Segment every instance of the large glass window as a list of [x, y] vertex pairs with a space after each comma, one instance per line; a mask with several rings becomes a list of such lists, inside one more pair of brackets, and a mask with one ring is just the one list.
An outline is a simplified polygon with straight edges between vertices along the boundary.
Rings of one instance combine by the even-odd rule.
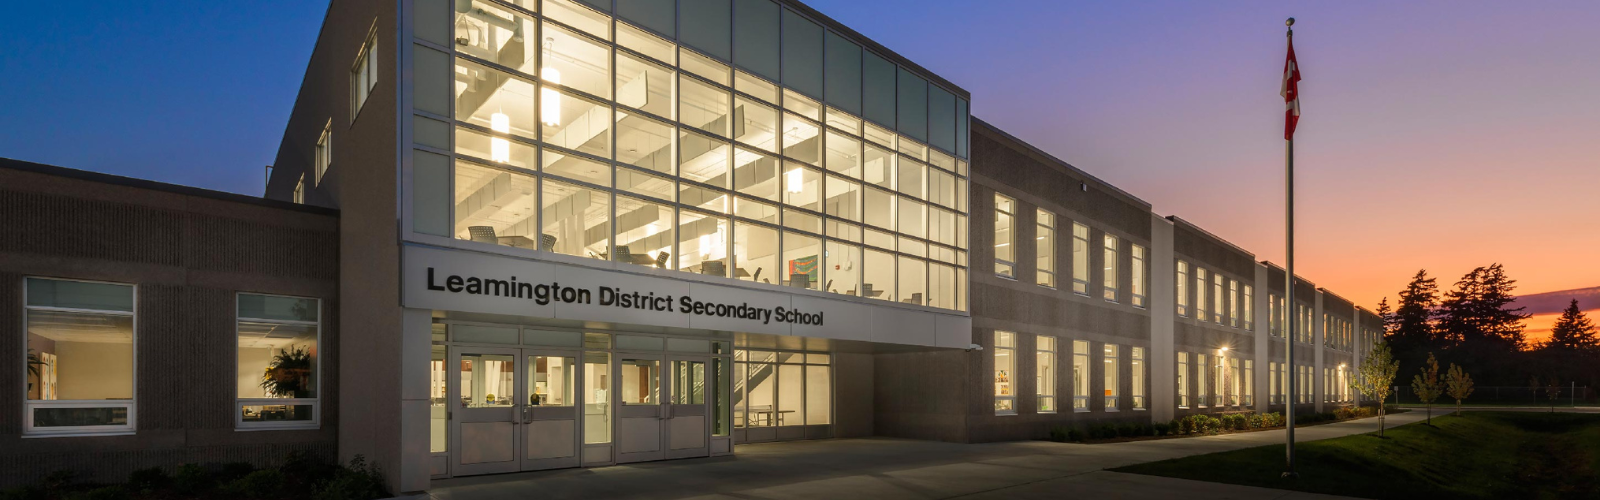
[[1176, 388], [1177, 400], [1177, 406], [1180, 408], [1188, 408], [1190, 404], [1188, 385], [1189, 375], [1189, 353], [1185, 352], [1177, 352]]
[[29, 278], [25, 282], [26, 368], [25, 434], [121, 433], [134, 431], [135, 398], [135, 288], [131, 285]]
[[1131, 260], [1130, 264], [1131, 278], [1131, 303], [1136, 307], [1146, 307], [1146, 262], [1145, 247], [1135, 244], [1130, 244], [1130, 252]]
[[1036, 263], [1037, 283], [1042, 286], [1051, 287], [1056, 287], [1055, 274], [1055, 217], [1053, 213], [1043, 210], [1038, 210], [1036, 214]]
[[1107, 233], [1104, 237], [1103, 286], [1103, 295], [1105, 300], [1113, 302], [1118, 301], [1118, 293], [1120, 278], [1118, 271], [1118, 238]]
[[814, 425], [826, 425], [832, 422], [832, 386], [831, 355], [793, 352], [753, 351], [740, 350], [734, 352], [732, 391], [733, 427], [760, 427]]
[[833, 293], [843, 293], [849, 295], [857, 295], [860, 276], [862, 253], [861, 247], [836, 240], [828, 239], [825, 245], [824, 260], [826, 285], [824, 289]]
[[889, 253], [868, 248], [864, 251], [863, 280], [860, 296], [891, 301], [896, 300], [895, 257]]
[[1057, 409], [1055, 400], [1056, 396], [1056, 338], [1049, 336], [1037, 336], [1036, 341], [1036, 388], [1038, 413], [1055, 413]]
[[1079, 412], [1089, 411], [1090, 392], [1089, 385], [1089, 354], [1090, 344], [1086, 341], [1073, 341], [1073, 387], [1074, 411]]
[[237, 406], [239, 427], [316, 427], [318, 419], [320, 301], [314, 299], [248, 294], [239, 294], [237, 298]]
[[1247, 359], [1243, 361], [1243, 373], [1241, 379], [1243, 385], [1242, 398], [1242, 404], [1245, 406], [1254, 406], [1253, 398], [1254, 394], [1253, 373], [1253, 360]]
[[1107, 411], [1116, 411], [1119, 407], [1119, 376], [1120, 362], [1118, 345], [1107, 343], [1104, 347], [1104, 406]]
[[926, 282], [927, 264], [923, 259], [901, 256], [898, 260], [899, 279], [898, 287], [902, 303], [917, 305], [925, 305], [926, 300]]
[[1228, 279], [1229, 324], [1233, 327], [1240, 327], [1240, 304], [1239, 285], [1238, 280]]
[[679, 214], [678, 247], [681, 254], [678, 260], [678, 269], [699, 274], [724, 277], [728, 276], [727, 246], [729, 241], [729, 219], [683, 209]]
[[1015, 402], [1015, 333], [996, 330], [994, 340], [994, 381], [995, 413], [1001, 415], [1010, 415], [1016, 413]]
[[664, 204], [633, 198], [618, 196], [616, 204], [617, 215], [616, 226], [617, 244], [610, 260], [665, 269], [674, 269], [674, 257], [671, 253], [674, 241], [674, 209]]
[[1015, 278], [1014, 269], [1015, 263], [1014, 238], [1013, 234], [1015, 202], [1010, 198], [996, 193], [995, 202], [995, 269], [997, 275], [1007, 278]]
[[819, 281], [821, 277], [821, 240], [814, 236], [792, 231], [783, 231], [783, 244], [784, 272], [782, 276], [784, 285], [792, 287], [816, 290], [823, 284]]
[[1195, 319], [1203, 322], [1209, 319], [1207, 308], [1206, 292], [1207, 286], [1207, 271], [1203, 268], [1196, 266], [1194, 270], [1195, 306]]
[[1131, 387], [1130, 398], [1132, 408], [1136, 410], [1146, 410], [1145, 397], [1145, 371], [1147, 367], [1145, 356], [1145, 349], [1141, 347], [1131, 347], [1131, 370]]
[[1203, 353], [1195, 353], [1196, 406], [1201, 407], [1207, 407], [1209, 403], [1208, 379], [1209, 367], [1207, 363], [1207, 356]]
[[1212, 310], [1212, 320], [1217, 324], [1223, 324], [1224, 320], [1224, 286], [1223, 284], [1225, 277], [1219, 273], [1213, 271]]
[[1253, 299], [1254, 301], [1253, 288], [1250, 284], [1243, 285], [1242, 300], [1242, 308], [1243, 326], [1245, 330], [1253, 330]]
[[1073, 275], [1073, 292], [1080, 294], [1087, 295], [1088, 286], [1090, 278], [1089, 274], [1089, 228], [1085, 225], [1078, 223], [1073, 223], [1073, 245], [1072, 249]]
[[1188, 262], [1179, 259], [1176, 263], [1176, 278], [1175, 283], [1176, 305], [1176, 314], [1181, 317], [1188, 316], [1189, 297], [1188, 290], [1189, 266]]
[[[633, 108], [668, 119], [674, 118], [675, 74], [671, 68], [618, 50], [617, 56], [616, 85], [616, 102], [621, 105]], [[622, 136], [619, 131], [619, 148], [622, 148]]]
[[764, 283], [772, 283], [774, 279], [781, 279], [782, 272], [777, 268], [778, 258], [778, 230], [765, 226], [737, 220], [734, 225], [734, 278]]
[[610, 195], [602, 191], [573, 184], [547, 179], [542, 182], [541, 232], [539, 236], [541, 248], [562, 254], [603, 259], [607, 259], [610, 252]]
[[736, 96], [735, 103], [732, 136], [735, 140], [764, 150], [770, 153], [778, 153], [778, 112], [776, 108], [742, 96]]

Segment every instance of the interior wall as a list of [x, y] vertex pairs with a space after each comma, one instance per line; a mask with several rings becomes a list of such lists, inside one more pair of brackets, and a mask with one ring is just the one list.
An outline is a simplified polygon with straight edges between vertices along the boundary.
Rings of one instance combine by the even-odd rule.
[[60, 400], [100, 400], [131, 399], [133, 387], [133, 347], [132, 343], [66, 342], [57, 341], [55, 349], [58, 357], [57, 381], [58, 395]]

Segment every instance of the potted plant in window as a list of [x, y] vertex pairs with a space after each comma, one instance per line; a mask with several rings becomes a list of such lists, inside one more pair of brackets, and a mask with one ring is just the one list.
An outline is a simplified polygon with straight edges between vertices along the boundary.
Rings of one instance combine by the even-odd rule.
[[[259, 385], [269, 396], [281, 398], [310, 398], [313, 383], [311, 379], [313, 358], [308, 347], [292, 345], [275, 353], [267, 368]], [[290, 406], [287, 412], [292, 412], [294, 407]]]
[[28, 383], [28, 391], [31, 393], [35, 385], [34, 380], [40, 380], [42, 377], [42, 370], [43, 362], [38, 354], [33, 351], [33, 349], [29, 349], [26, 358], [27, 373], [31, 377]]

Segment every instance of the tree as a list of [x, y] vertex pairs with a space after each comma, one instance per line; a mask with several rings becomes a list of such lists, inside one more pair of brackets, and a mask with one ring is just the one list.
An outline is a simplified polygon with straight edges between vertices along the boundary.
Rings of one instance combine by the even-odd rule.
[[1456, 288], [1446, 293], [1438, 305], [1435, 324], [1440, 339], [1449, 347], [1468, 345], [1483, 345], [1490, 352], [1520, 351], [1525, 343], [1522, 321], [1530, 315], [1522, 313], [1523, 307], [1509, 307], [1515, 300], [1514, 291], [1516, 281], [1507, 277], [1501, 264], [1496, 263], [1486, 267], [1479, 267], [1465, 275], [1456, 284]]
[[1529, 382], [1529, 386], [1532, 396], [1533, 402], [1537, 405], [1538, 399], [1538, 393], [1542, 386], [1543, 386], [1536, 375], [1530, 377]]
[[1560, 395], [1561, 391], [1558, 379], [1552, 376], [1549, 383], [1546, 387], [1547, 397], [1549, 398], [1551, 406], [1551, 413], [1553, 413], [1557, 401]]
[[1577, 299], [1573, 299], [1552, 328], [1550, 339], [1542, 345], [1540, 349], [1574, 352], [1593, 353], [1600, 352], [1600, 338], [1597, 334], [1595, 326], [1592, 322], [1579, 308]]
[[1441, 386], [1438, 375], [1439, 370], [1437, 360], [1430, 351], [1426, 364], [1421, 374], [1416, 375], [1412, 383], [1412, 389], [1422, 403], [1426, 404], [1427, 412], [1427, 424], [1431, 426], [1431, 407], [1433, 403], [1441, 393]]
[[1425, 270], [1419, 270], [1405, 289], [1400, 292], [1394, 312], [1385, 320], [1389, 335], [1396, 347], [1406, 352], [1432, 343], [1436, 336], [1432, 321], [1435, 308], [1438, 302], [1438, 290], [1435, 278], [1428, 277]]
[[1451, 363], [1445, 379], [1446, 394], [1456, 400], [1457, 406], [1456, 416], [1460, 416], [1462, 401], [1470, 396], [1474, 390], [1473, 381], [1470, 376], [1458, 365]]
[[1351, 388], [1359, 393], [1375, 398], [1378, 403], [1378, 415], [1380, 419], [1380, 438], [1384, 436], [1384, 404], [1391, 391], [1399, 369], [1399, 362], [1394, 360], [1388, 342], [1380, 341], [1373, 345], [1370, 351], [1366, 354], [1355, 375], [1349, 383]]
[[1386, 336], [1394, 330], [1394, 313], [1387, 301], [1387, 297], [1382, 297], [1377, 307], [1376, 314], [1382, 322], [1384, 330]]

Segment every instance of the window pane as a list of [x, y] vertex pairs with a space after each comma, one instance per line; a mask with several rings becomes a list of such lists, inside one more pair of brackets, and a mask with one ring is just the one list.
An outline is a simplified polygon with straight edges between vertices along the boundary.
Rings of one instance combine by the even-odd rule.
[[735, 199], [734, 210], [735, 215], [744, 218], [775, 224], [778, 222], [778, 211], [776, 206], [769, 204], [756, 201], [743, 197], [739, 197]]
[[770, 283], [781, 274], [777, 266], [777, 258], [778, 234], [777, 230], [764, 226], [742, 222], [734, 222], [734, 278], [765, 283]]
[[726, 141], [684, 131], [679, 135], [679, 174], [682, 178], [711, 185], [726, 189], [731, 148]]
[[853, 113], [861, 113], [861, 64], [862, 52], [859, 46], [830, 31], [826, 36], [827, 63], [826, 80], [826, 98], [829, 103]]
[[773, 104], [778, 103], [780, 94], [777, 85], [741, 70], [735, 70], [735, 90], [744, 93]]
[[676, 360], [671, 362], [673, 373], [673, 385], [671, 403], [684, 405], [691, 404], [705, 404], [706, 384], [705, 362]]
[[864, 118], [885, 125], [894, 125], [896, 117], [896, 77], [897, 69], [893, 63], [867, 50], [863, 58], [863, 80], [862, 113]]
[[[959, 156], [964, 158], [969, 156], [968, 105], [968, 101], [964, 99], [956, 98], [956, 124], [957, 146], [955, 153]], [[967, 174], [965, 173], [965, 163], [957, 162], [957, 172], [963, 175]]]
[[468, 11], [456, 14], [455, 31], [455, 49], [459, 52], [490, 61], [527, 73], [536, 73], [532, 67], [538, 54], [535, 35], [536, 20], [488, 2], [472, 0]]
[[457, 59], [455, 70], [456, 74], [455, 97], [456, 108], [455, 117], [460, 120], [503, 133], [515, 134], [525, 137], [536, 137], [535, 87], [533, 83], [512, 77], [505, 73], [462, 59]]
[[780, 184], [778, 173], [778, 162], [777, 158], [742, 148], [737, 148], [734, 157], [735, 170], [734, 175], [734, 191], [744, 195], [755, 196], [774, 201], [779, 200]]
[[778, 112], [775, 108], [741, 96], [735, 98], [733, 138], [739, 142], [761, 148], [771, 153], [777, 153]]
[[734, 11], [734, 55], [736, 64], [773, 81], [779, 80], [779, 18], [780, 14], [778, 5], [770, 0], [735, 0]]
[[805, 396], [803, 376], [803, 365], [793, 364], [779, 364], [778, 369], [778, 387], [776, 415], [776, 424], [780, 426], [804, 425], [804, 408]]
[[811, 233], [822, 233], [822, 218], [816, 215], [791, 208], [783, 208], [783, 224], [786, 228], [799, 230]]
[[865, 211], [863, 219], [865, 223], [889, 230], [894, 230], [896, 226], [896, 208], [895, 195], [878, 189], [869, 188], [864, 191], [864, 199]]
[[805, 19], [793, 11], [786, 9], [783, 12], [782, 33], [782, 81], [785, 86], [815, 97], [820, 97], [823, 92], [822, 52], [823, 48], [823, 30], [821, 26]]
[[806, 413], [805, 424], [810, 425], [819, 425], [831, 423], [831, 398], [832, 394], [831, 377], [831, 368], [827, 366], [812, 366], [804, 366], [806, 378]]
[[897, 130], [901, 133], [921, 141], [926, 141], [928, 137], [927, 114], [927, 101], [928, 93], [926, 81], [901, 67], [898, 72], [897, 97]]
[[1106, 344], [1104, 348], [1104, 404], [1107, 409], [1113, 409], [1120, 408], [1118, 379], [1119, 371], [1119, 346], [1112, 344]]
[[857, 287], [860, 269], [857, 264], [861, 261], [861, 247], [832, 240], [828, 240], [824, 254], [825, 276], [826, 282], [824, 287], [826, 291], [851, 295], [858, 293]]
[[239, 372], [237, 392], [239, 398], [313, 398], [317, 396], [317, 328], [313, 326], [250, 321], [240, 321], [238, 325], [238, 366]]
[[995, 405], [997, 413], [1014, 413], [1013, 403], [1015, 396], [1015, 366], [1013, 333], [995, 331], [994, 377], [996, 401]]
[[728, 276], [727, 248], [729, 229], [727, 219], [691, 211], [684, 210], [679, 213], [679, 226], [678, 230], [680, 258], [678, 264], [680, 270], [714, 276], [724, 277]]
[[[241, 294], [238, 299], [238, 318], [247, 318], [292, 321], [317, 322], [319, 316], [318, 301], [313, 299], [245, 294]], [[86, 285], [94, 285], [121, 288], [125, 288], [131, 300], [131, 286], [82, 283]], [[29, 295], [34, 293], [33, 282], [46, 280], [30, 279]], [[116, 290], [107, 289], [108, 293]], [[59, 283], [74, 283], [72, 282], [55, 282]]]
[[792, 113], [784, 113], [783, 121], [782, 152], [785, 156], [814, 165], [821, 165], [821, 143], [820, 128], [814, 123]]
[[730, 392], [732, 376], [729, 368], [730, 362], [725, 358], [713, 358], [712, 391], [713, 436], [724, 436], [729, 435], [731, 426], [728, 417], [730, 406]]
[[682, 47], [679, 51], [679, 65], [683, 70], [706, 79], [721, 86], [728, 87], [732, 85], [730, 73], [731, 68], [725, 63]]
[[610, 159], [610, 125], [613, 120], [609, 105], [585, 100], [545, 87], [539, 94], [542, 108], [541, 117], [543, 124], [541, 137], [548, 144]]
[[674, 241], [673, 209], [666, 205], [622, 196], [618, 196], [616, 225], [617, 245], [612, 261], [669, 269], [673, 268], [671, 252]]
[[617, 23], [617, 45], [630, 49], [663, 62], [670, 64], [674, 61], [674, 47], [672, 43], [642, 29], [623, 23]]
[[544, 81], [587, 93], [605, 99], [611, 98], [610, 48], [548, 23], [544, 23], [543, 30], [544, 56], [538, 76]]
[[[27, 340], [27, 391], [29, 400], [129, 400], [133, 398], [133, 317], [126, 315], [30, 310], [26, 314]], [[125, 289], [131, 307], [132, 287], [35, 279], [28, 279], [29, 303], [36, 303], [35, 292], [43, 296], [41, 302], [55, 304], [120, 306], [116, 288]], [[85, 421], [105, 421], [106, 412], [85, 411]], [[72, 410], [62, 409], [49, 415], [71, 422]], [[64, 423], [60, 425], [113, 425], [103, 423], [81, 424]]]
[[854, 178], [860, 178], [862, 171], [861, 141], [829, 129], [826, 134], [826, 142], [825, 167], [830, 171], [839, 173]]
[[610, 230], [610, 196], [605, 192], [558, 181], [547, 179], [542, 182], [543, 209], [540, 214], [542, 231], [540, 235], [542, 249], [563, 254], [604, 259], [609, 254]]
[[784, 285], [798, 288], [817, 289], [823, 284], [817, 281], [821, 277], [820, 268], [821, 252], [820, 239], [809, 235], [785, 230], [783, 238], [785, 269], [782, 277]]
[[607, 443], [611, 441], [611, 418], [612, 414], [611, 393], [611, 372], [609, 366], [610, 354], [603, 352], [584, 352], [584, 377], [586, 390], [584, 397], [584, 443], [589, 444]]
[[815, 211], [822, 211], [822, 174], [816, 170], [802, 167], [798, 164], [786, 161], [783, 182], [784, 187], [783, 198], [785, 204]]
[[926, 166], [918, 162], [901, 160], [898, 166], [898, 187], [900, 192], [920, 198], [926, 198], [926, 186], [924, 182], [927, 171]]
[[637, 166], [670, 175], [674, 172], [673, 127], [669, 124], [650, 119], [634, 113], [617, 111], [617, 160], [622, 163]]
[[690, 77], [680, 76], [680, 94], [679, 121], [686, 125], [697, 128], [726, 138], [730, 133], [730, 94], [726, 91], [717, 88]]
[[895, 257], [891, 254], [867, 248], [865, 252], [863, 272], [864, 276], [861, 295], [866, 297], [892, 301], [896, 299], [896, 283], [895, 276], [896, 268]]
[[728, 212], [729, 195], [722, 191], [715, 190], [688, 183], [680, 183], [679, 199], [681, 203], [693, 207], [723, 213]]
[[459, 155], [474, 157], [480, 161], [496, 163], [531, 170], [537, 169], [537, 149], [533, 146], [497, 134], [493, 136], [474, 130], [458, 126], [456, 130], [455, 150]]
[[863, 181], [888, 189], [895, 189], [895, 179], [899, 173], [895, 164], [898, 158], [894, 152], [868, 143], [865, 147], [863, 156], [864, 160]]
[[[642, 110], [662, 117], [673, 118], [674, 72], [668, 67], [620, 52], [617, 55], [616, 88], [618, 104]], [[619, 148], [622, 139], [619, 135]]]
[[729, 0], [679, 0], [680, 22], [683, 29], [678, 37], [682, 42], [700, 49], [713, 56], [726, 60], [731, 58], [731, 40], [732, 14]]
[[[445, 346], [436, 344], [431, 346], [429, 399], [430, 403], [430, 453], [440, 453], [448, 451], [447, 445], [448, 425], [448, 409], [446, 405], [447, 391], [447, 384], [446, 355]], [[444, 325], [434, 324], [436, 329]]]
[[951, 309], [959, 309], [959, 302], [960, 284], [957, 279], [957, 272], [955, 267], [939, 264], [929, 264], [929, 277], [930, 283], [928, 289], [929, 296], [927, 302], [929, 306]]
[[900, 256], [898, 260], [898, 289], [902, 298], [899, 302], [917, 305], [925, 305], [927, 264], [922, 259]]
[[1114, 301], [1118, 300], [1119, 277], [1118, 272], [1118, 239], [1111, 235], [1104, 235], [1103, 292], [1105, 300]]
[[1089, 395], [1089, 343], [1085, 341], [1073, 341], [1073, 363], [1074, 411], [1088, 411]]
[[861, 221], [861, 188], [858, 183], [841, 177], [829, 175], [825, 186], [827, 197], [825, 212], [829, 215], [855, 221]]
[[929, 85], [928, 89], [928, 140], [931, 145], [946, 151], [956, 151], [955, 122], [955, 97], [950, 93], [937, 86]]
[[579, 156], [564, 154], [548, 148], [543, 156], [543, 169], [546, 173], [608, 187], [612, 185], [612, 169], [609, 165]]
[[861, 226], [831, 218], [825, 220], [825, 234], [831, 239], [843, 240], [858, 243], [862, 242], [862, 230]]
[[1082, 294], [1086, 294], [1089, 280], [1089, 270], [1088, 247], [1089, 227], [1074, 222], [1073, 227], [1073, 291]]
[[542, 10], [543, 15], [606, 40], [610, 39], [609, 33], [610, 17], [601, 12], [596, 12], [592, 7], [600, 8], [605, 11], [609, 11], [610, 2], [602, 0], [579, 0], [588, 6], [575, 3], [569, 0], [544, 0]]
[[652, 29], [669, 37], [675, 36], [675, 0], [617, 0], [616, 7], [616, 15], [620, 18], [629, 20], [639, 25]]
[[621, 403], [625, 405], [632, 404], [657, 404], [659, 377], [659, 360], [641, 360], [624, 358], [620, 360], [621, 380]]
[[898, 201], [898, 226], [900, 233], [921, 238], [926, 236], [926, 206], [922, 203], [902, 196]]
[[455, 238], [485, 243], [537, 249], [537, 233], [532, 226], [536, 202], [536, 181], [534, 177], [485, 167], [459, 160], [456, 167], [455, 224]]
[[537, 406], [572, 406], [575, 402], [576, 393], [575, 388], [577, 364], [574, 357], [546, 356], [529, 356], [527, 360], [528, 374], [527, 386], [531, 392], [527, 404]]
[[955, 176], [941, 170], [933, 169], [928, 171], [928, 192], [927, 199], [932, 202], [946, 207], [953, 208], [957, 206], [956, 198], [957, 184]]

